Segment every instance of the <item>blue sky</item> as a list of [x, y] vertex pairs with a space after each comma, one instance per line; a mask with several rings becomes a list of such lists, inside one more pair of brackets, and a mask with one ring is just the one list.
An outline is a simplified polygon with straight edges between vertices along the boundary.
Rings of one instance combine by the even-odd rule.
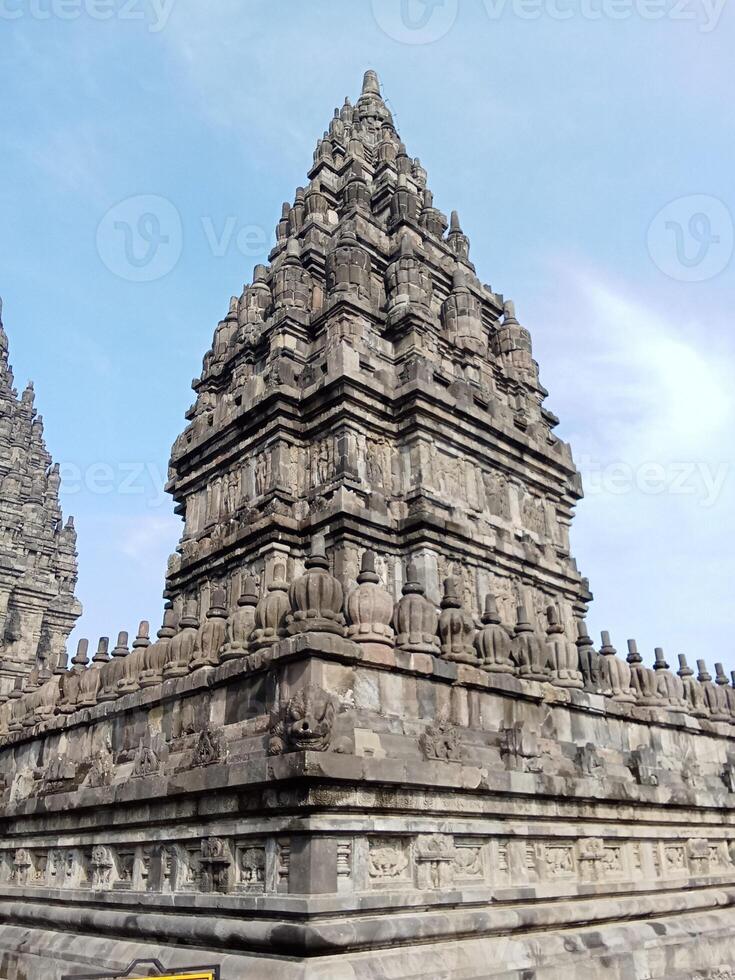
[[[271, 0], [0, 0], [0, 177], [0, 292], [17, 380], [34, 378], [50, 451], [64, 465], [64, 510], [78, 519], [83, 619], [76, 636], [133, 630], [142, 617], [159, 625], [165, 560], [177, 542], [180, 524], [162, 490], [169, 451], [193, 395], [189, 389], [217, 322], [269, 247], [282, 203], [304, 179], [317, 138], [346, 94], [355, 100], [365, 68], [376, 68], [409, 153], [422, 159], [439, 208], [458, 209], [482, 280], [515, 300], [521, 320], [531, 329], [550, 408], [561, 417], [560, 435], [571, 441], [588, 489], [572, 532], [574, 552], [596, 595], [589, 625], [610, 630], [620, 650], [632, 636], [650, 658], [654, 645], [735, 666], [730, 624], [735, 536], [735, 361], [732, 238], [735, 186], [732, 98], [735, 13], [719, 0]], [[120, 249], [120, 223], [132, 223], [139, 239]], [[145, 265], [147, 247], [165, 238], [154, 263]], [[134, 223], [140, 213], [157, 214], [159, 223]]]

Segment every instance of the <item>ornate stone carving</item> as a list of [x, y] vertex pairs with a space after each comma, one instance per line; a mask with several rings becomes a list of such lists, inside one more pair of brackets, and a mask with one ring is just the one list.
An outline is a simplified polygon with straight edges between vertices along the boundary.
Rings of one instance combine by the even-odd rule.
[[240, 888], [248, 892], [258, 892], [262, 893], [265, 889], [265, 877], [266, 859], [265, 848], [261, 846], [251, 846], [241, 850], [238, 857], [239, 877]]
[[345, 751], [348, 746], [345, 739], [334, 737], [334, 725], [336, 714], [336, 702], [334, 697], [315, 685], [309, 685], [273, 713], [271, 721], [271, 735], [269, 745], [270, 755], [276, 755], [291, 751]]
[[394, 625], [396, 633], [396, 645], [405, 652], [439, 653], [440, 640], [437, 634], [439, 616], [435, 607], [426, 597], [424, 588], [419, 581], [415, 563], [409, 562], [401, 599], [397, 602], [394, 614]]
[[560, 621], [558, 610], [555, 606], [549, 605], [546, 610], [548, 626], [547, 631], [548, 661], [551, 667], [551, 682], [560, 687], [581, 689], [584, 685], [583, 676], [578, 668], [579, 656], [577, 645], [566, 637], [564, 628]]
[[115, 865], [114, 857], [110, 848], [103, 845], [96, 845], [92, 850], [90, 860], [90, 864], [92, 887], [97, 890], [103, 890], [109, 887], [112, 883], [113, 872]]
[[326, 557], [324, 537], [318, 536], [314, 539], [311, 553], [305, 564], [305, 574], [294, 581], [289, 589], [289, 598], [292, 612], [287, 618], [289, 634], [316, 632], [334, 633], [344, 636], [345, 630], [342, 609], [344, 595], [341, 584], [329, 571], [329, 563]]
[[139, 625], [138, 632], [132, 646], [132, 652], [124, 659], [122, 673], [118, 685], [118, 694], [122, 696], [137, 691], [140, 687], [140, 681], [145, 662], [146, 651], [151, 644], [149, 636], [150, 627], [148, 621], [142, 621]]
[[223, 589], [217, 588], [212, 592], [212, 602], [204, 621], [198, 632], [196, 644], [191, 659], [191, 670], [203, 667], [216, 667], [219, 663], [219, 653], [224, 643], [227, 623], [226, 596]]
[[582, 674], [585, 689], [595, 694], [601, 690], [601, 662], [600, 655], [595, 651], [593, 642], [588, 632], [587, 626], [584, 620], [580, 619], [577, 623], [578, 638], [576, 642], [578, 653], [579, 668]]
[[422, 835], [417, 839], [415, 854], [417, 873], [418, 887], [427, 890], [432, 890], [448, 888], [454, 884], [455, 862], [456, 857], [454, 839], [451, 835], [442, 834]]
[[662, 648], [655, 648], [655, 662], [654, 667], [657, 691], [665, 707], [673, 711], [687, 711], [687, 703], [684, 692], [684, 686], [682, 680], [670, 671]]
[[627, 662], [631, 669], [631, 687], [639, 704], [645, 706], [660, 706], [661, 700], [655, 671], [644, 666], [635, 640], [629, 640]]
[[501, 620], [496, 599], [492, 594], [487, 594], [485, 604], [485, 608], [482, 618], [483, 627], [477, 634], [475, 640], [475, 647], [479, 661], [479, 666], [491, 673], [514, 673], [515, 667], [512, 657], [512, 644], [511, 635], [501, 624]]
[[249, 576], [245, 580], [238, 600], [237, 609], [228, 617], [225, 633], [225, 641], [220, 654], [221, 662], [245, 656], [249, 649], [249, 642], [255, 627], [256, 608], [258, 604], [258, 591], [256, 578]]
[[226, 744], [223, 729], [207, 729], [200, 732], [194, 752], [193, 759], [194, 766], [205, 766], [224, 761], [226, 756]]
[[156, 774], [160, 768], [160, 760], [158, 754], [151, 745], [141, 740], [134, 761], [132, 775], [135, 777], [145, 777]]
[[601, 675], [603, 692], [617, 701], [631, 703], [635, 702], [636, 696], [631, 687], [631, 670], [627, 663], [615, 656], [617, 652], [610, 642], [610, 634], [605, 631], [602, 635], [602, 645], [600, 649], [601, 663]]
[[192, 599], [185, 604], [184, 614], [180, 619], [178, 632], [170, 641], [163, 670], [163, 679], [187, 675], [190, 670], [191, 660], [197, 645], [199, 628], [198, 609], [198, 602]]
[[705, 701], [704, 692], [701, 686], [694, 677], [693, 671], [688, 665], [685, 655], [679, 655], [679, 660], [680, 668], [677, 673], [682, 683], [688, 713], [695, 717], [706, 717], [708, 714], [708, 709]]
[[369, 847], [368, 870], [370, 878], [379, 881], [391, 881], [403, 878], [409, 866], [409, 858], [404, 845], [398, 841], [370, 841]]
[[439, 620], [438, 629], [441, 645], [441, 654], [445, 659], [473, 665], [477, 663], [477, 656], [474, 646], [474, 640], [476, 632], [472, 616], [463, 607], [462, 600], [459, 593], [460, 583], [457, 578], [449, 577], [444, 581], [444, 595], [441, 606], [442, 610]]
[[459, 729], [452, 725], [445, 714], [439, 717], [435, 723], [427, 727], [420, 737], [420, 744], [426, 758], [430, 760], [458, 762], [462, 757]]
[[517, 610], [517, 622], [513, 644], [513, 659], [517, 667], [519, 675], [527, 680], [544, 681], [549, 681], [548, 652], [545, 640], [533, 627], [529, 621], [525, 606], [520, 605]]
[[201, 841], [199, 864], [199, 882], [202, 892], [215, 892], [226, 893], [229, 889], [230, 870], [232, 865], [232, 859], [229, 847], [225, 840], [215, 837], [209, 837]]
[[163, 672], [167, 659], [170, 643], [177, 631], [178, 619], [175, 610], [169, 608], [165, 610], [163, 624], [157, 635], [157, 640], [146, 649], [143, 660], [143, 664], [140, 676], [140, 688], [147, 688], [162, 683], [163, 677]]
[[284, 564], [277, 564], [274, 569], [273, 579], [267, 587], [263, 596], [257, 605], [255, 612], [254, 629], [249, 647], [254, 650], [270, 647], [286, 635], [286, 627], [287, 617], [291, 608], [288, 595], [288, 585], [286, 581], [286, 569]]
[[357, 578], [357, 586], [348, 596], [346, 602], [346, 610], [348, 626], [347, 634], [349, 638], [363, 645], [374, 645], [385, 648], [393, 648], [395, 635], [392, 625], [393, 613], [393, 600], [386, 590], [380, 586], [380, 579], [375, 570], [375, 554], [367, 550], [362, 557], [361, 571]]

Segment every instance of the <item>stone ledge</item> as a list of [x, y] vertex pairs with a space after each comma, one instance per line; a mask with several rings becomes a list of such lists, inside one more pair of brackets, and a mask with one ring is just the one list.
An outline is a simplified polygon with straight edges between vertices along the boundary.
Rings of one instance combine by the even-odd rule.
[[649, 895], [596, 900], [582, 899], [493, 908], [481, 907], [399, 913], [394, 910], [387, 916], [368, 915], [305, 921], [285, 919], [237, 919], [227, 916], [193, 915], [140, 911], [136, 916], [124, 911], [0, 900], [0, 918], [7, 924], [95, 933], [145, 942], [181, 943], [231, 951], [265, 949], [287, 955], [314, 956], [424, 942], [465, 938], [511, 937], [541, 930], [566, 930], [628, 919], [644, 921], [686, 912], [731, 909], [735, 902], [735, 887], [684, 892], [660, 892]]

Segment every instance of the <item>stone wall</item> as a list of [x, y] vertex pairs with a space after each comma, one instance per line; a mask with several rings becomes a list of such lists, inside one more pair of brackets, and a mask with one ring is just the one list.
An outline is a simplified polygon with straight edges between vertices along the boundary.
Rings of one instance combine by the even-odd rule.
[[[595, 969], [598, 976], [692, 977], [726, 963], [735, 886], [735, 848], [731, 845], [735, 795], [735, 726], [705, 706], [707, 686], [693, 681], [702, 697], [650, 700], [634, 686], [631, 666], [613, 655], [595, 653], [599, 689], [560, 672], [557, 628], [551, 619], [539, 681], [522, 675], [528, 633], [486, 622], [478, 633], [470, 621], [463, 658], [454, 659], [447, 640], [460, 636], [461, 604], [444, 605], [432, 653], [432, 636], [415, 629], [392, 635], [405, 622], [376, 581], [365, 581], [345, 599], [320, 558], [318, 545], [305, 575], [293, 583], [270, 644], [263, 640], [264, 610], [241, 655], [224, 661], [226, 630], [215, 651], [207, 651], [204, 628], [181, 675], [8, 733], [0, 750], [3, 802], [0, 843], [0, 942], [11, 976], [57, 977], [37, 971], [52, 949], [61, 973], [101, 948], [110, 968], [121, 969], [131, 949], [164, 949], [168, 963], [221, 961], [224, 980], [273, 975], [292, 977], [433, 976], [557, 976], [556, 970]], [[428, 610], [420, 592], [407, 592], [412, 628]], [[510, 642], [508, 663], [479, 659], [483, 650], [503, 648], [501, 629]], [[38, 961], [16, 942], [21, 934], [46, 951]], [[60, 953], [69, 930], [82, 940]], [[621, 671], [630, 686], [612, 693]], [[685, 938], [695, 928], [707, 943]], [[109, 670], [109, 661], [84, 672]], [[210, 665], [191, 666], [209, 654]]]

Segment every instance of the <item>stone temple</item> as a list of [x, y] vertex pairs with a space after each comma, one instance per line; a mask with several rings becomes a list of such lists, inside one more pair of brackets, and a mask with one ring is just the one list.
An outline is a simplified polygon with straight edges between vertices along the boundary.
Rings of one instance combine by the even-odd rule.
[[153, 639], [147, 624], [90, 649], [84, 640], [66, 670], [62, 644], [76, 615], [73, 529], [61, 529], [56, 489], [29, 394], [18, 403], [4, 367], [2, 428], [3, 614], [7, 606], [0, 715], [0, 976], [6, 980], [147, 977], [208, 970], [220, 980], [589, 980], [725, 980], [735, 977], [735, 690], [720, 667], [669, 665], [662, 649], [646, 659], [631, 639], [620, 656], [607, 633], [598, 647], [584, 625], [591, 594], [570, 553], [569, 528], [583, 489], [568, 446], [557, 437], [527, 331], [510, 302], [479, 279], [459, 219], [436, 208], [423, 167], [402, 145], [374, 72], [367, 72], [359, 99], [337, 110], [316, 150], [308, 181], [283, 208], [273, 251], [218, 325], [171, 461], [168, 486], [185, 529], [168, 569], [162, 625]]
[[43, 423], [34, 406], [35, 392], [31, 382], [18, 399], [9, 359], [8, 339], [2, 324], [2, 305], [0, 301], [0, 700], [4, 700], [27, 679], [36, 666], [52, 672], [66, 670], [65, 643], [82, 609], [73, 596], [77, 578], [76, 539], [73, 518], [64, 525], [59, 504], [60, 475], [58, 465], [54, 466], [44, 443]]

